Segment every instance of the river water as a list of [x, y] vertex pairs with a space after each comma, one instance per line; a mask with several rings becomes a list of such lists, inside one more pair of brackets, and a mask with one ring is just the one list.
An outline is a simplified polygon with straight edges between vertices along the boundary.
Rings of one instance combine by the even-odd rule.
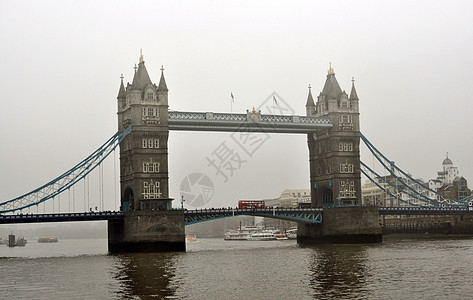
[[43, 244], [30, 240], [25, 247], [9, 248], [0, 244], [0, 298], [7, 299], [228, 299], [463, 299], [473, 296], [473, 239], [433, 239], [387, 238], [383, 243], [374, 245], [342, 245], [300, 246], [294, 241], [225, 241], [221, 239], [200, 239], [196, 242], [187, 244], [187, 253], [122, 254], [118, 255], [107, 254], [107, 240], [61, 240], [57, 243]]

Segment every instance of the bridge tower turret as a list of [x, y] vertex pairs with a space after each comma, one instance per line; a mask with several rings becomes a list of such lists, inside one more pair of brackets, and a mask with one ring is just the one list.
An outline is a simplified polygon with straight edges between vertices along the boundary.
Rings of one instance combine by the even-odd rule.
[[168, 91], [164, 75], [164, 71], [162, 67], [159, 87], [152, 83], [145, 65], [142, 53], [140, 53], [139, 63], [135, 70], [132, 84], [128, 83], [125, 89], [122, 74], [118, 97], [118, 132], [122, 132], [132, 124], [132, 130], [120, 144], [120, 172], [121, 206], [123, 210], [170, 209], [172, 201], [169, 197], [168, 180], [168, 138], [169, 134], [168, 125]]
[[306, 108], [307, 116], [329, 116], [333, 127], [326, 129], [319, 129], [314, 133], [308, 134], [308, 142], [310, 167], [311, 199], [312, 207], [319, 207], [349, 204], [361, 204], [361, 184], [359, 147], [360, 135], [358, 98], [353, 79], [350, 96], [341, 89], [336, 79], [334, 69], [330, 66], [322, 92], [318, 96], [316, 105], [314, 103], [310, 88]]

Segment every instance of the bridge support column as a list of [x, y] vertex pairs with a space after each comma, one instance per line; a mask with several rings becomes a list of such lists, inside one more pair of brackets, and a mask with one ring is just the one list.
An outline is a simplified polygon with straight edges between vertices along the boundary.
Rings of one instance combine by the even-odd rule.
[[298, 228], [297, 239], [298, 243], [303, 244], [328, 243], [373, 243], [382, 242], [382, 229], [379, 223], [379, 212], [377, 207], [337, 207], [333, 208], [324, 208], [322, 224], [315, 224], [299, 223]]
[[125, 211], [123, 220], [112, 220], [108, 221], [108, 249], [110, 253], [125, 252], [155, 252], [182, 251], [186, 251], [185, 238], [184, 211], [178, 210], [171, 211], [159, 210], [140, 210], [136, 211]]

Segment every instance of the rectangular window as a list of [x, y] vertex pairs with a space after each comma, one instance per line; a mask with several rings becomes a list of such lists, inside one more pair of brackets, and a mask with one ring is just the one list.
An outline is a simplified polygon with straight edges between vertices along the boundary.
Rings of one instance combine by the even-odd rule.
[[147, 139], [142, 139], [142, 148], [147, 148]]
[[339, 123], [350, 123], [351, 125], [352, 121], [352, 116], [350, 115], [340, 115], [339, 118]]
[[159, 148], [159, 139], [154, 139], [154, 148]]
[[341, 164], [340, 167], [340, 173], [353, 173], [354, 169], [354, 165], [352, 164]]
[[347, 152], [349, 151], [353, 151], [353, 143], [344, 143], [340, 142], [339, 145], [339, 151], [343, 151]]
[[155, 198], [153, 197], [155, 193], [155, 186], [153, 185], [149, 185], [149, 190], [150, 198]]

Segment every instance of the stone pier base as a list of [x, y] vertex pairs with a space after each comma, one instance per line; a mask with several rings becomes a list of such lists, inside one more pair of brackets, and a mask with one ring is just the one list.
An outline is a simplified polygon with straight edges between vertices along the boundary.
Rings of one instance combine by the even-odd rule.
[[322, 224], [315, 224], [299, 223], [298, 227], [297, 238], [298, 243], [303, 244], [336, 243], [375, 243], [382, 242], [382, 229], [379, 223], [379, 212], [377, 207], [337, 207], [333, 208], [324, 208]]
[[153, 252], [182, 251], [186, 251], [185, 238], [185, 230], [184, 211], [180, 210], [169, 211], [165, 210], [141, 210], [137, 211], [129, 211], [125, 212], [123, 220], [112, 220], [108, 221], [108, 251], [112, 253], [125, 252]]

